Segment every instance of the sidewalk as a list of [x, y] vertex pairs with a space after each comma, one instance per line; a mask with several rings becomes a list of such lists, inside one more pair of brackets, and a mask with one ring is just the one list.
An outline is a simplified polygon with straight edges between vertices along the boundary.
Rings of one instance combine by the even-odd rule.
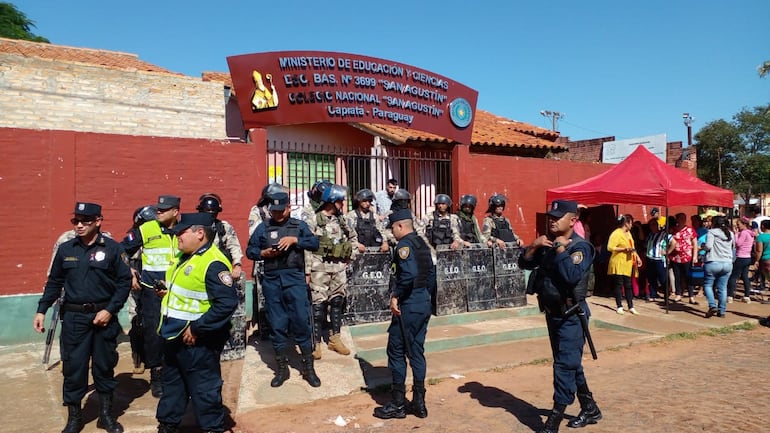
[[[356, 355], [345, 357], [324, 349], [322, 359], [316, 362], [316, 369], [324, 385], [313, 389], [299, 377], [299, 357], [291, 358], [291, 377], [281, 388], [271, 388], [273, 355], [268, 341], [254, 341], [247, 347], [245, 360], [223, 362], [225, 404], [236, 421], [239, 415], [264, 407], [286, 403], [298, 403], [359, 392], [390, 382], [384, 353], [387, 323], [378, 323], [344, 328], [343, 339]], [[430, 379], [545, 360], [551, 358], [543, 318], [534, 306], [536, 302], [533, 296], [526, 307], [432, 318], [426, 345]], [[617, 347], [648, 342], [676, 333], [692, 332], [738, 324], [748, 321], [754, 323], [770, 314], [770, 306], [758, 302], [729, 304], [726, 318], [704, 318], [707, 307], [704, 297], [698, 298], [699, 305], [671, 302], [668, 315], [661, 303], [634, 302], [641, 315], [617, 315], [613, 298], [593, 297], [588, 299], [591, 312], [591, 330], [600, 358], [603, 351]], [[58, 347], [52, 351], [52, 366], [47, 370], [40, 362], [43, 344], [16, 346], [0, 350], [0, 394], [4, 395], [5, 407], [0, 413], [0, 423], [4, 432], [60, 432], [66, 420], [66, 410], [61, 404], [61, 374], [58, 362]], [[120, 360], [116, 370], [119, 386], [115, 396], [115, 412], [128, 432], [147, 433], [156, 431], [155, 411], [157, 400], [149, 393], [149, 372], [139, 375], [131, 375], [130, 350], [127, 340], [119, 344]], [[89, 394], [84, 407], [85, 433], [104, 432], [95, 426], [98, 409], [97, 396]], [[182, 426], [195, 424], [189, 415]], [[198, 431], [194, 427], [182, 431]], [[586, 347], [585, 357], [591, 357]]]

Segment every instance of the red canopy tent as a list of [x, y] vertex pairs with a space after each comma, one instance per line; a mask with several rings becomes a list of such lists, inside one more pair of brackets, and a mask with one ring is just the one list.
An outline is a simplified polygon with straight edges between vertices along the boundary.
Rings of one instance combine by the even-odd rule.
[[636, 150], [623, 161], [601, 174], [577, 183], [547, 190], [546, 197], [548, 203], [558, 199], [570, 199], [586, 204], [640, 204], [666, 207], [696, 205], [718, 206], [732, 208], [734, 196], [732, 191], [714, 186], [669, 165], [653, 154], [646, 147], [639, 145]]

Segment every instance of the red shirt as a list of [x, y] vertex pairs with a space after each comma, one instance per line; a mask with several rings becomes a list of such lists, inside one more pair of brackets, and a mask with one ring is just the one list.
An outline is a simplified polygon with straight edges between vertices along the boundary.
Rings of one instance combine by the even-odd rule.
[[670, 256], [671, 262], [682, 263], [687, 263], [692, 261], [693, 255], [693, 240], [698, 238], [695, 232], [690, 226], [685, 226], [673, 235], [673, 238], [677, 244], [675, 251]]

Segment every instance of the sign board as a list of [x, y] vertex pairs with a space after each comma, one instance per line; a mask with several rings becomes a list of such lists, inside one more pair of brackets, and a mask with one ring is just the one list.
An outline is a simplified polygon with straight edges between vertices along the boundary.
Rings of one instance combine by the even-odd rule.
[[423, 131], [463, 143], [470, 143], [478, 92], [451, 79], [429, 71], [393, 61], [346, 53], [315, 51], [282, 51], [231, 56], [227, 59], [244, 125], [246, 129], [278, 125], [328, 122], [384, 124]]
[[666, 134], [655, 135], [628, 139], [611, 141], [603, 143], [602, 156], [602, 162], [614, 164], [621, 162], [635, 150], [640, 145], [644, 146], [652, 153], [666, 163]]

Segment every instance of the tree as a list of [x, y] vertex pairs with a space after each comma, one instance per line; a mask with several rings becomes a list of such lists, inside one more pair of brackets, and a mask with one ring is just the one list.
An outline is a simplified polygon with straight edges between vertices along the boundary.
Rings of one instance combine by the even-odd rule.
[[763, 64], [758, 67], [758, 71], [760, 78], [763, 78], [769, 75], [770, 75], [770, 61], [765, 61]]
[[708, 182], [732, 190], [743, 198], [746, 203], [755, 195], [770, 192], [770, 117], [765, 114], [770, 109], [770, 105], [756, 107], [752, 110], [745, 109], [734, 115], [731, 123], [722, 119], [708, 123], [695, 136], [698, 154], [698, 176]]
[[17, 9], [13, 4], [6, 2], [0, 2], [0, 37], [38, 42], [51, 43], [48, 39], [34, 34], [30, 32], [31, 28], [35, 27], [34, 21], [27, 18], [25, 14]]

